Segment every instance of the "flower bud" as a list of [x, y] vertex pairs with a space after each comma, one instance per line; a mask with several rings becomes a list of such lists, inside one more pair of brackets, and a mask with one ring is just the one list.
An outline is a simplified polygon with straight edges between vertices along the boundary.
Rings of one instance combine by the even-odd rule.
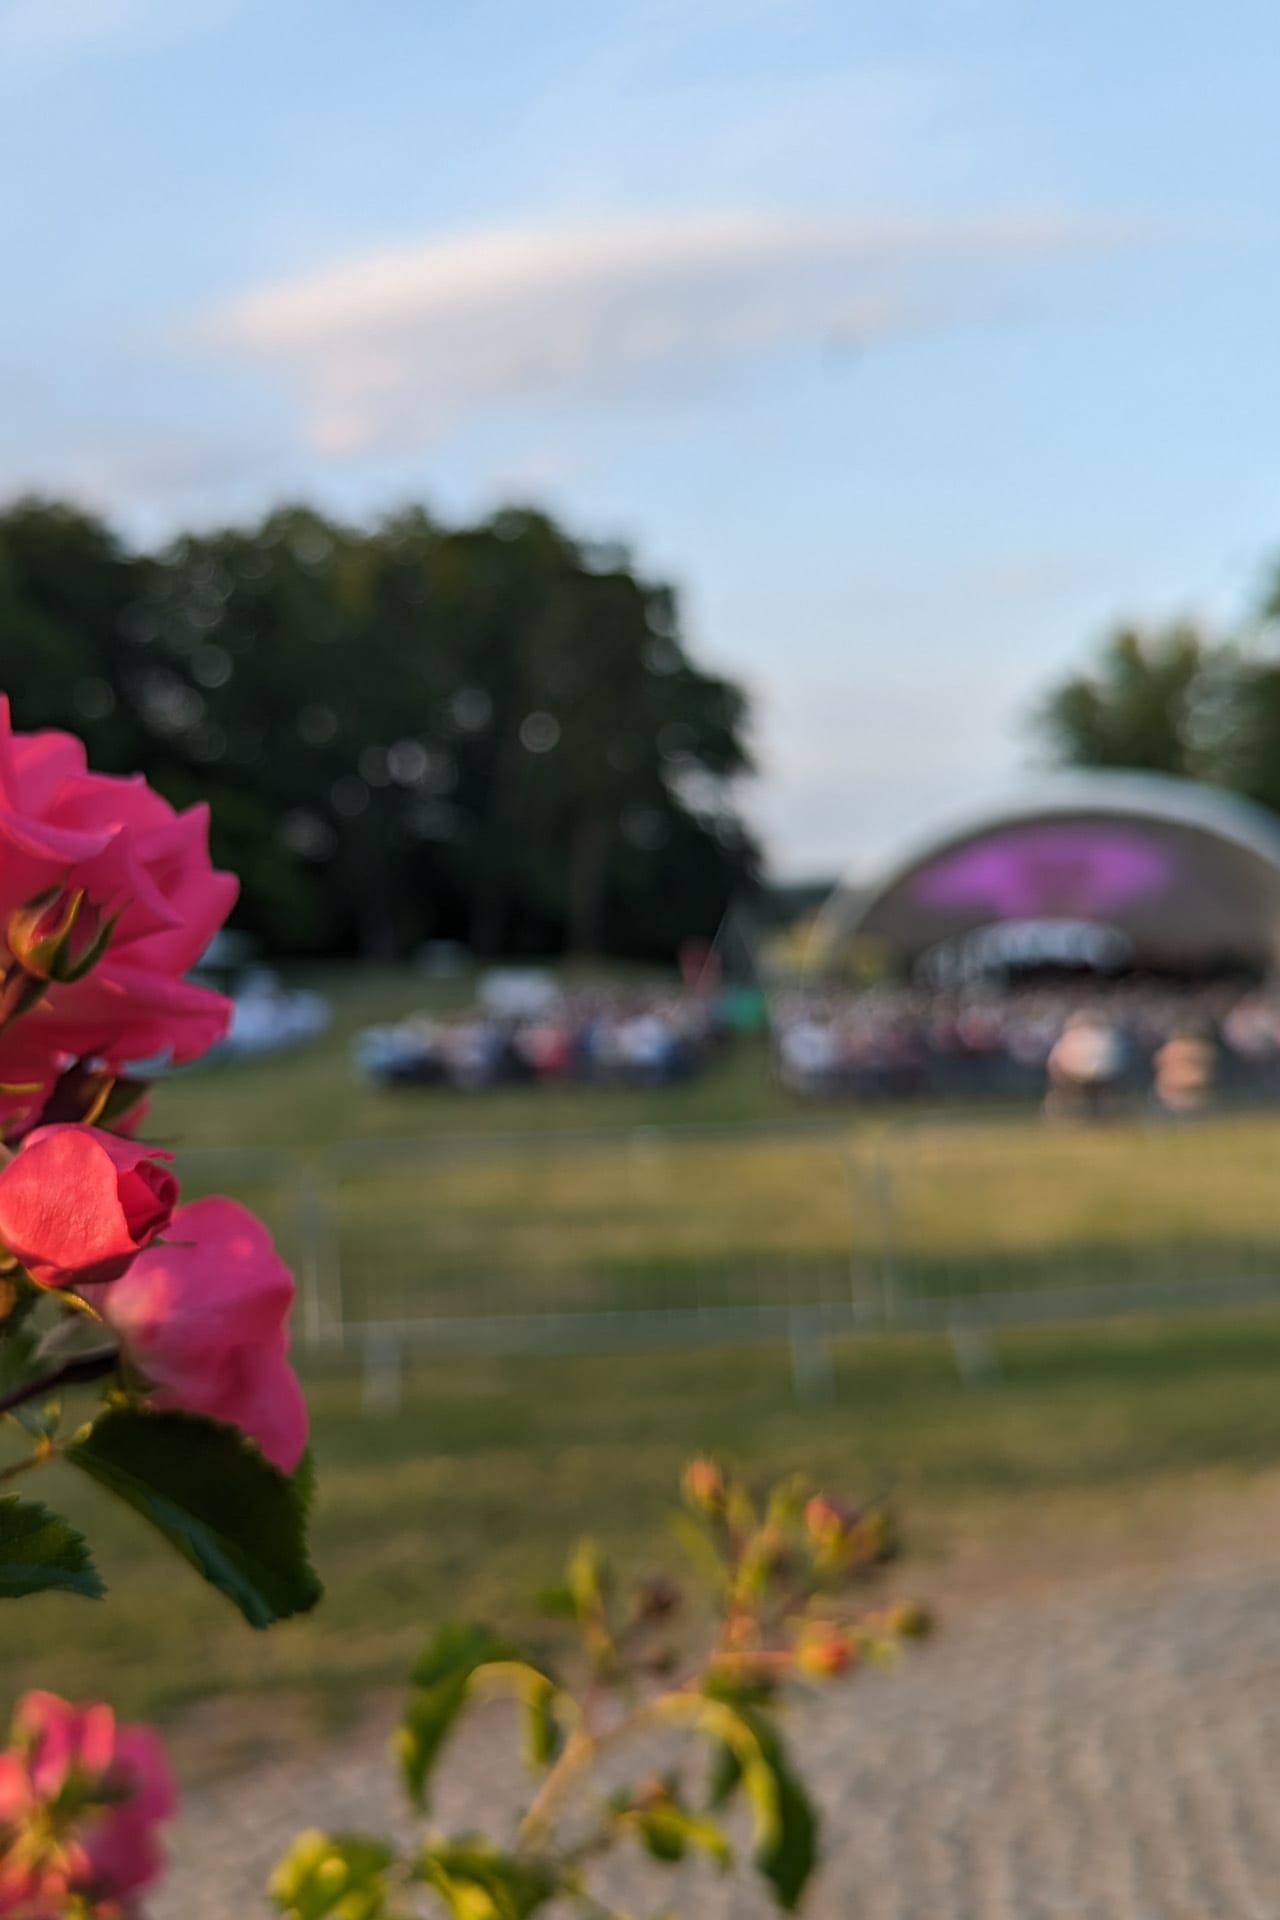
[[832, 1496], [819, 1494], [812, 1497], [806, 1504], [804, 1512], [805, 1527], [812, 1540], [823, 1545], [832, 1545], [842, 1540], [859, 1521], [858, 1511]]
[[795, 1649], [795, 1664], [798, 1671], [817, 1678], [834, 1678], [847, 1671], [856, 1659], [856, 1647], [849, 1635], [833, 1625], [816, 1623], [803, 1634]]
[[115, 916], [106, 917], [83, 889], [53, 887], [41, 893], [9, 915], [6, 932], [9, 949], [24, 974], [41, 981], [66, 984], [81, 980], [104, 954], [115, 925]]
[[929, 1608], [921, 1603], [909, 1601], [899, 1601], [885, 1610], [884, 1621], [887, 1630], [901, 1638], [923, 1638], [931, 1632], [933, 1627], [933, 1617]]
[[688, 1464], [682, 1478], [682, 1489], [688, 1503], [710, 1516], [718, 1514], [723, 1510], [726, 1488], [722, 1471], [712, 1460], [698, 1457]]

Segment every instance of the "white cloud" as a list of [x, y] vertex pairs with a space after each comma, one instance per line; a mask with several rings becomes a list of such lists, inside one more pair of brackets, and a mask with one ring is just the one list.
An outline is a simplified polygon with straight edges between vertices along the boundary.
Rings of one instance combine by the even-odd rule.
[[245, 294], [200, 328], [201, 341], [263, 362], [295, 389], [310, 445], [327, 454], [404, 452], [436, 442], [497, 409], [585, 404], [643, 396], [788, 348], [864, 343], [980, 312], [998, 296], [1008, 270], [1119, 241], [1120, 229], [1048, 213], [961, 220], [802, 217], [763, 212], [535, 225], [477, 232], [374, 253]]

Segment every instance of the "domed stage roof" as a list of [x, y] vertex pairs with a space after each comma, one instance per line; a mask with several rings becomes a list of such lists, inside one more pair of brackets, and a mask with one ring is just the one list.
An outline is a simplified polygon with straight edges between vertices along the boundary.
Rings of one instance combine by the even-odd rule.
[[959, 977], [980, 967], [1048, 959], [1106, 966], [1134, 965], [1193, 971], [1230, 966], [1269, 970], [1280, 964], [1280, 820], [1223, 790], [1155, 774], [1092, 772], [1057, 777], [1007, 807], [959, 822], [947, 834], [911, 849], [871, 890], [838, 887], [819, 917], [815, 938], [832, 958], [855, 943], [899, 972], [922, 970], [938, 979]]

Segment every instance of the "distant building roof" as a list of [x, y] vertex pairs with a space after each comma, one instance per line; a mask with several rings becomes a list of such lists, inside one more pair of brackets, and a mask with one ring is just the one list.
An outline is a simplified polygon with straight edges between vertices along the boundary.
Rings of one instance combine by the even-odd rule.
[[950, 941], [1002, 923], [1089, 922], [1119, 930], [1138, 962], [1187, 967], [1235, 963], [1268, 968], [1280, 963], [1280, 820], [1236, 795], [1206, 785], [1154, 774], [1101, 771], [1057, 776], [906, 851], [877, 886], [837, 887], [821, 914], [817, 938], [833, 953], [855, 938], [880, 947], [894, 965], [907, 968]]

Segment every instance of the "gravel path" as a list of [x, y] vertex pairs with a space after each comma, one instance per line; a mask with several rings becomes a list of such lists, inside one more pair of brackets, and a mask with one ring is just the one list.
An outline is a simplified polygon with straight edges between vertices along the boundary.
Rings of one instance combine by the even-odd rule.
[[[791, 1731], [825, 1811], [825, 1861], [805, 1911], [821, 1920], [1274, 1920], [1280, 1915], [1280, 1565], [1184, 1569], [995, 1605], [969, 1605], [894, 1673], [870, 1672], [803, 1709]], [[300, 1826], [384, 1824], [388, 1801], [384, 1735], [379, 1729], [336, 1749], [192, 1792], [174, 1845], [174, 1867], [153, 1920], [238, 1920], [265, 1911], [260, 1892], [269, 1863]], [[649, 1914], [669, 1900], [686, 1920], [758, 1920], [769, 1911], [746, 1875], [723, 1882], [693, 1870], [652, 1882], [645, 1869], [614, 1884]], [[504, 1762], [506, 1744], [481, 1722], [458, 1749], [438, 1815], [445, 1824], [477, 1823], [509, 1806], [519, 1783]]]

